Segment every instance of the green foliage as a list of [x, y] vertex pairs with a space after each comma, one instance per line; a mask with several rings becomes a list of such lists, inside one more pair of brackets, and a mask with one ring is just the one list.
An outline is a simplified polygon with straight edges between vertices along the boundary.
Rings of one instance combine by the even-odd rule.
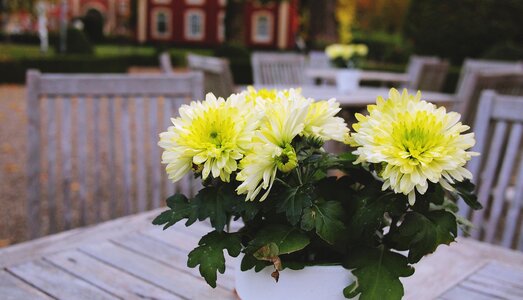
[[250, 51], [242, 45], [232, 43], [228, 43], [220, 46], [214, 50], [214, 56], [221, 57], [228, 59], [231, 70], [235, 84], [252, 84], [253, 81], [252, 76], [252, 70], [250, 60]]
[[346, 228], [344, 223], [345, 217], [345, 212], [340, 202], [334, 201], [323, 201], [305, 210], [302, 217], [301, 228], [308, 231], [315, 229], [316, 232], [323, 240], [332, 245], [343, 244], [346, 238], [345, 234], [346, 232]]
[[198, 247], [189, 253], [187, 266], [193, 268], [199, 265], [200, 274], [204, 277], [207, 283], [214, 288], [216, 287], [217, 274], [218, 270], [222, 275], [225, 271], [225, 260], [223, 251], [227, 250], [230, 256], [235, 257], [240, 254], [242, 247], [240, 240], [240, 236], [237, 234], [213, 231], [202, 237], [198, 245]]
[[461, 198], [465, 201], [467, 205], [476, 210], [478, 210], [482, 208], [482, 204], [477, 201], [477, 197], [474, 193], [475, 186], [474, 185], [470, 180], [465, 180], [462, 182], [458, 182], [452, 186], [457, 190], [457, 192]]
[[[66, 51], [67, 54], [77, 54], [90, 55], [94, 53], [94, 49], [89, 40], [83, 31], [77, 29], [72, 27], [67, 28]], [[58, 38], [55, 42], [55, 51], [59, 54], [60, 45], [60, 41]]]
[[393, 228], [387, 236], [387, 240], [389, 241], [393, 248], [402, 251], [409, 250], [408, 259], [410, 263], [417, 263], [422, 257], [435, 251], [438, 246], [442, 244], [450, 244], [455, 238], [457, 234], [457, 226], [455, 216], [450, 212], [443, 210], [438, 211], [432, 211], [425, 214], [424, 215], [416, 212], [407, 212], [402, 223], [399, 227]]
[[352, 270], [353, 275], [357, 277], [356, 281], [343, 290], [345, 297], [350, 298], [359, 295], [359, 300], [401, 299], [404, 293], [403, 287], [398, 277], [406, 277], [410, 276], [414, 273], [414, 269], [409, 265], [405, 257], [400, 254], [387, 250], [382, 246], [378, 248], [357, 248], [350, 252], [343, 264], [345, 268]]
[[155, 225], [164, 225], [164, 230], [174, 225], [179, 221], [183, 219], [187, 219], [186, 226], [190, 225], [196, 221], [198, 216], [198, 204], [194, 201], [189, 201], [184, 195], [180, 194], [176, 194], [166, 199], [167, 205], [170, 209], [161, 213], [161, 214], [154, 219], [152, 223]]
[[298, 223], [302, 215], [303, 209], [311, 206], [312, 202], [312, 197], [311, 190], [306, 187], [301, 186], [295, 187], [287, 188], [283, 194], [282, 200], [278, 202], [277, 207], [277, 212], [283, 212], [285, 213], [290, 224], [295, 225]]
[[415, 54], [436, 55], [448, 58], [457, 65], [466, 57], [478, 57], [493, 45], [505, 42], [521, 43], [523, 39], [523, 34], [520, 29], [523, 25], [523, 19], [519, 16], [523, 15], [523, 2], [518, 0], [497, 1], [493, 0], [463, 0], [459, 1], [449, 0], [427, 0], [423, 1], [412, 1], [405, 24], [405, 35], [414, 42]]

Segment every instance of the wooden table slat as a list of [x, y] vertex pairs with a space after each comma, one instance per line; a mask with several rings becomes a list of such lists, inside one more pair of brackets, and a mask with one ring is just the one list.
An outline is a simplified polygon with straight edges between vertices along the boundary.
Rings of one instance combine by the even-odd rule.
[[47, 260], [90, 283], [123, 299], [181, 299], [174, 294], [137, 278], [127, 273], [110, 266], [96, 259], [76, 250], [69, 250], [46, 257]]
[[484, 293], [480, 293], [476, 291], [460, 286], [456, 286], [448, 291], [440, 297], [438, 298], [441, 299], [450, 300], [461, 299], [459, 300], [466, 299], [483, 300], [502, 299], [500, 298], [496, 298], [490, 295], [485, 295]]
[[215, 297], [221, 297], [226, 298], [232, 294], [220, 286], [213, 290], [201, 279], [196, 278], [191, 275], [139, 254], [109, 242], [92, 244], [81, 247], [81, 251], [86, 253], [117, 268], [125, 271], [135, 276], [171, 291], [184, 298], [189, 299], [205, 299], [205, 295], [215, 295]]
[[41, 260], [36, 260], [25, 263], [9, 268], [9, 271], [13, 273], [17, 276], [30, 283], [47, 294], [59, 299], [76, 299], [80, 298], [85, 299], [118, 299], [118, 298], [79, 278], [55, 266], [48, 262]]
[[31, 299], [37, 300], [46, 299], [52, 299], [50, 297], [9, 273], [5, 271], [0, 271], [0, 292], [3, 300], [8, 300]]
[[[152, 237], [139, 233], [134, 233], [111, 240], [115, 243], [138, 253], [156, 260], [163, 264], [170, 266], [184, 272], [191, 274], [197, 278], [201, 277], [198, 268], [191, 268], [187, 267], [187, 257], [189, 250], [183, 250], [170, 245]], [[233, 269], [227, 266], [225, 274], [218, 274], [218, 279], [217, 284], [229, 290], [234, 290], [234, 278], [232, 274]]]

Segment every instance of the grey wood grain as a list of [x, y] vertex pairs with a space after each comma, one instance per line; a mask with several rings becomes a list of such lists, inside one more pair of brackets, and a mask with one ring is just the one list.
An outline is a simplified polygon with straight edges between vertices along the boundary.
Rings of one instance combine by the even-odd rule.
[[56, 145], [57, 141], [56, 138], [57, 128], [56, 101], [53, 99], [47, 99], [47, 126], [46, 130], [47, 146], [47, 205], [47, 211], [49, 222], [49, 233], [55, 233], [58, 228], [57, 219], [56, 190], [57, 176], [56, 172], [57, 166], [57, 149]]
[[[135, 142], [136, 156], [134, 160], [136, 167], [136, 204], [138, 213], [146, 210], [147, 204], [146, 194], [147, 192], [147, 178], [145, 172], [146, 167], [145, 154], [145, 148], [146, 144], [144, 138], [145, 132], [145, 119], [144, 102], [147, 100], [142, 97], [137, 97], [134, 99], [135, 107], [135, 135], [134, 133]], [[147, 99], [150, 101], [154, 101], [157, 99]]]
[[71, 99], [65, 96], [61, 100], [59, 106], [61, 106], [61, 129], [60, 142], [61, 172], [61, 186], [63, 199], [63, 218], [64, 228], [68, 229], [72, 228], [73, 222], [72, 199], [71, 191], [72, 177], [72, 110]]
[[271, 84], [294, 85], [299, 85], [305, 83], [305, 57], [304, 55], [288, 53], [268, 53], [256, 52], [251, 55], [251, 63], [253, 70], [253, 76], [254, 84]]
[[45, 258], [47, 260], [80, 278], [114, 295], [123, 299], [180, 299], [178, 296], [154, 285], [139, 279], [125, 272], [115, 268], [85, 254], [75, 250], [70, 250], [51, 255]]
[[7, 300], [33, 299], [37, 300], [44, 299], [52, 299], [47, 295], [38, 290], [30, 285], [9, 273], [3, 270], [0, 270], [0, 292], [2, 296], [2, 299]]
[[9, 268], [9, 271], [43, 291], [47, 294], [60, 299], [118, 299], [118, 298], [94, 286], [83, 280], [78, 278], [63, 270], [43, 260], [36, 260]]
[[131, 190], [132, 186], [132, 166], [133, 162], [131, 154], [131, 135], [130, 120], [129, 103], [131, 99], [122, 98], [121, 110], [120, 115], [120, 123], [119, 132], [121, 140], [121, 145], [119, 153], [121, 153], [123, 161], [123, 168], [121, 176], [123, 179], [123, 191], [122, 195], [123, 207], [123, 211], [125, 215], [129, 214], [134, 211], [133, 206], [133, 202]]
[[150, 258], [141, 255], [135, 252], [108, 242], [104, 243], [92, 244], [81, 247], [81, 251], [86, 253], [104, 262], [129, 273], [144, 280], [151, 282], [184, 298], [191, 299], [203, 299], [210, 296], [221, 298], [219, 297], [234, 299], [233, 293], [221, 287], [214, 289], [208, 287], [204, 281], [189, 274], [173, 268]]
[[79, 203], [79, 217], [80, 215], [79, 224], [84, 225], [88, 224], [87, 193], [87, 167], [88, 159], [87, 155], [88, 139], [88, 133], [87, 110], [85, 97], [78, 97], [77, 114], [77, 132], [76, 136], [77, 142], [76, 141], [77, 147], [76, 146], [77, 153], [76, 158], [78, 174], [78, 184], [79, 186], [77, 195]]

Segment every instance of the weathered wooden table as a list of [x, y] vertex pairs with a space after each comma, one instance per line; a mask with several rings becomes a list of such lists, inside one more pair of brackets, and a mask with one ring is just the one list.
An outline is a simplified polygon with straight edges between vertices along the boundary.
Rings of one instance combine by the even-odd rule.
[[[400, 84], [409, 82], [410, 79], [408, 73], [400, 73], [380, 71], [376, 71], [360, 70], [360, 81], [374, 81], [381, 82], [396, 83]], [[335, 81], [337, 74], [340, 69], [332, 68], [309, 68], [305, 70], [305, 75], [313, 80], [318, 79], [326, 81]]]
[[[180, 224], [164, 232], [159, 227], [151, 225], [151, 219], [161, 211], [157, 210], [115, 220], [94, 226], [69, 231], [5, 248], [0, 250], [0, 299], [219, 299], [237, 299], [234, 293], [233, 263], [228, 263], [228, 271], [223, 275], [219, 274], [218, 287], [213, 290], [200, 278], [197, 269], [186, 268], [186, 254], [196, 246], [200, 236], [209, 231], [210, 227], [203, 222], [187, 228]], [[512, 251], [466, 239], [460, 239], [449, 247], [441, 246], [436, 253], [425, 258], [417, 265], [415, 275], [403, 280], [406, 292], [405, 299], [523, 299], [523, 253]]]

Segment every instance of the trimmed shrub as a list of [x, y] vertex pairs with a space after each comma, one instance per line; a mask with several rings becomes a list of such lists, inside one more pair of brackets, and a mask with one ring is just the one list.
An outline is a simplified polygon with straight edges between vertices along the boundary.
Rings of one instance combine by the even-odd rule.
[[503, 43], [495, 45], [488, 49], [481, 57], [485, 59], [500, 60], [505, 60], [510, 61], [523, 60], [523, 46], [517, 46], [514, 44], [509, 42], [507, 43]]
[[235, 44], [224, 44], [214, 50], [214, 56], [226, 58], [229, 60], [231, 70], [235, 84], [245, 85], [246, 84], [253, 84], [252, 69], [250, 61], [250, 51], [243, 46]]

